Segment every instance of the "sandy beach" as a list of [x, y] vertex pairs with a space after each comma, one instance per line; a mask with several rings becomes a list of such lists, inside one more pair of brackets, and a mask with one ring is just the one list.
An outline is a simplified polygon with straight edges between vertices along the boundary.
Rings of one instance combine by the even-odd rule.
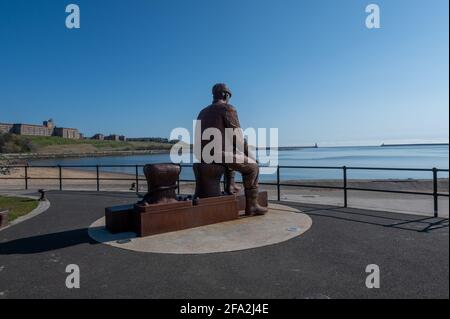
[[[348, 203], [350, 207], [384, 210], [417, 214], [432, 215], [433, 209], [433, 198], [429, 196], [359, 191], [348, 190]], [[281, 200], [306, 203], [332, 205], [343, 205], [343, 191], [313, 187], [318, 185], [329, 186], [342, 186], [342, 180], [291, 180], [282, 182], [288, 184], [296, 184], [311, 185], [312, 187], [281, 186], [280, 194]], [[433, 188], [431, 180], [408, 179], [406, 180], [348, 180], [348, 187], [422, 192], [431, 193]], [[62, 168], [62, 190], [97, 190], [96, 172], [70, 168]], [[28, 172], [28, 190], [36, 190], [42, 188], [49, 190], [58, 190], [60, 186], [59, 181], [59, 172], [58, 168], [29, 167]], [[134, 174], [103, 172], [99, 172], [100, 181], [99, 185], [101, 191], [135, 191], [131, 185], [136, 182]], [[17, 168], [5, 175], [0, 175], [0, 192], [18, 191], [25, 189], [25, 169]], [[441, 217], [448, 217], [449, 213], [448, 197], [439, 197], [439, 212]], [[449, 179], [438, 179], [438, 193], [449, 193]], [[180, 189], [181, 193], [190, 194], [194, 193], [195, 184], [191, 182], [182, 182]], [[277, 200], [277, 186], [261, 185], [261, 189], [268, 191], [270, 199]], [[147, 188], [145, 176], [139, 175], [139, 192], [146, 192]]]

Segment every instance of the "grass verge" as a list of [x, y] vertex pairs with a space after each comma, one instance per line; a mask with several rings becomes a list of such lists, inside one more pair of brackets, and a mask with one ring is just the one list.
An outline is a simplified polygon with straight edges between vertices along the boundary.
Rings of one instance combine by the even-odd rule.
[[8, 219], [9, 223], [19, 217], [27, 214], [33, 210], [38, 206], [38, 201], [33, 199], [20, 197], [8, 196], [0, 196], [0, 210], [6, 209], [9, 210]]
[[82, 154], [88, 152], [128, 151], [157, 150], [170, 150], [174, 143], [167, 141], [121, 141], [101, 140], [81, 139], [77, 140], [53, 136], [26, 136], [11, 134], [0, 134], [0, 153], [27, 153], [31, 152], [54, 153], [66, 152], [71, 153], [78, 153]]

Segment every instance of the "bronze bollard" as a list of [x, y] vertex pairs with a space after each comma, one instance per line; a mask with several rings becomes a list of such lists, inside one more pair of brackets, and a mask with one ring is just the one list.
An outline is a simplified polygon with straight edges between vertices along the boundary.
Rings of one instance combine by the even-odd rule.
[[178, 178], [181, 171], [181, 166], [169, 163], [166, 164], [148, 164], [144, 166], [144, 173], [147, 181], [148, 191], [144, 198], [138, 205], [143, 206], [150, 204], [177, 202], [175, 190], [177, 187]]

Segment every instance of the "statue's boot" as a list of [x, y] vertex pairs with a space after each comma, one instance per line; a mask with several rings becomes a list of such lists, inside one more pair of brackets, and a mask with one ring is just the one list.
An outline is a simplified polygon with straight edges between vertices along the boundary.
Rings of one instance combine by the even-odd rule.
[[258, 190], [257, 188], [255, 189], [246, 189], [245, 191], [246, 203], [245, 214], [246, 216], [263, 215], [267, 213], [268, 209], [258, 204]]

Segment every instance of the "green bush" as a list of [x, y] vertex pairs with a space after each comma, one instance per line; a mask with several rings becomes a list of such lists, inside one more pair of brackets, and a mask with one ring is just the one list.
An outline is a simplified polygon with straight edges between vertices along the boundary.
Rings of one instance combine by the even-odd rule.
[[0, 133], [0, 153], [21, 153], [33, 151], [34, 147], [30, 139], [20, 136], [14, 134], [4, 133]]

